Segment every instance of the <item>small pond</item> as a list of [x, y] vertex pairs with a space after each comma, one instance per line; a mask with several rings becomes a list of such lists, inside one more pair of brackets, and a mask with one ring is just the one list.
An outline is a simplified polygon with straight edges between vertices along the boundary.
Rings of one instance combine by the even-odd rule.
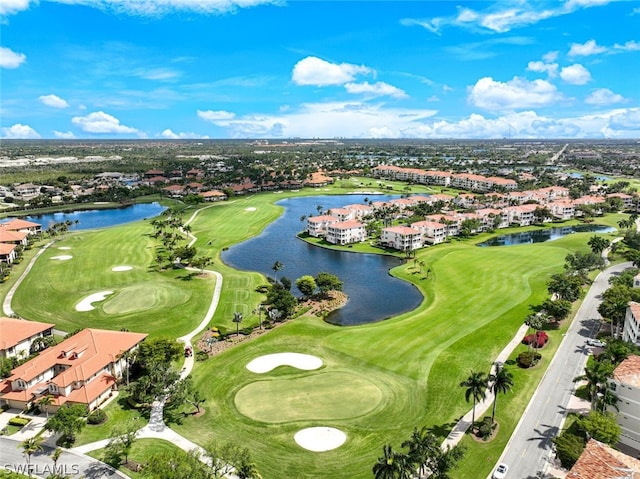
[[505, 246], [545, 242], [557, 239], [573, 233], [582, 233], [586, 232], [599, 233], [608, 233], [616, 231], [616, 228], [602, 225], [591, 224], [587, 225], [580, 225], [560, 227], [546, 228], [538, 230], [509, 234], [501, 235], [476, 245], [482, 247], [493, 246]]
[[120, 208], [62, 212], [40, 215], [27, 216], [22, 219], [41, 224], [44, 231], [54, 224], [68, 221], [72, 222], [68, 230], [83, 230], [115, 226], [127, 223], [157, 216], [167, 209], [158, 202], [136, 204]]
[[393, 277], [389, 274], [389, 269], [402, 264], [403, 260], [396, 257], [331, 250], [311, 245], [295, 236], [306, 227], [306, 222], [301, 220], [302, 216], [317, 215], [319, 204], [325, 212], [329, 209], [357, 203], [365, 203], [367, 199], [382, 201], [396, 198], [393, 196], [340, 195], [336, 196], [320, 196], [285, 199], [276, 204], [286, 207], [283, 215], [270, 225], [258, 236], [230, 248], [222, 253], [223, 262], [237, 269], [256, 271], [273, 278], [274, 273], [271, 268], [277, 260], [285, 266], [278, 273], [278, 278], [285, 276], [293, 282], [292, 293], [300, 295], [295, 285], [295, 280], [304, 275], [316, 276], [319, 272], [325, 271], [338, 276], [344, 284], [344, 291], [350, 298], [344, 307], [330, 315], [327, 322], [340, 325], [354, 325], [380, 321], [414, 309], [421, 303], [422, 297], [418, 289], [409, 283]]

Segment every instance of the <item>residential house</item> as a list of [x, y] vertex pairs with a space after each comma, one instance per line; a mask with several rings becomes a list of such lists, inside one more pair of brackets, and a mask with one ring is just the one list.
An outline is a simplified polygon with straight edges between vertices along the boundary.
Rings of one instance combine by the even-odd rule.
[[573, 203], [568, 198], [563, 200], [558, 200], [547, 203], [546, 206], [554, 217], [561, 220], [566, 220], [571, 219], [575, 217], [575, 207]]
[[617, 198], [621, 200], [624, 209], [628, 210], [633, 208], [634, 202], [634, 197], [631, 195], [626, 194], [622, 193], [613, 193], [605, 195], [608, 198]]
[[423, 243], [428, 243], [433, 245], [441, 243], [445, 241], [447, 237], [447, 225], [437, 222], [424, 220], [426, 221], [419, 221], [412, 224], [412, 228], [416, 229], [422, 233]]
[[368, 205], [358, 204], [350, 204], [352, 205], [347, 205], [342, 208], [348, 210], [352, 211], [351, 218], [358, 220], [362, 220], [366, 216], [373, 214], [373, 207]]
[[217, 190], [213, 190], [209, 191], [206, 191], [198, 194], [206, 201], [212, 202], [215, 201], [219, 201], [227, 199], [227, 195], [221, 191]]
[[335, 217], [340, 221], [345, 221], [355, 219], [355, 211], [351, 209], [343, 208], [331, 208], [328, 212], [328, 214]]
[[17, 245], [13, 244], [4, 243], [0, 243], [0, 261], [8, 264], [12, 264], [15, 260], [17, 256]]
[[126, 364], [123, 354], [137, 348], [140, 342], [146, 338], [147, 334], [93, 329], [84, 329], [60, 343], [43, 351], [37, 356], [12, 370], [11, 375], [0, 384], [0, 404], [5, 404], [13, 408], [26, 409], [42, 396], [49, 395], [53, 397], [52, 411], [65, 404], [84, 404], [92, 411], [108, 398], [116, 387], [117, 379], [122, 377]]
[[640, 461], [609, 446], [594, 439], [590, 439], [587, 443], [585, 448], [576, 462], [566, 476], [566, 479], [635, 479], [640, 478]]
[[355, 220], [341, 221], [327, 225], [327, 231], [324, 239], [329, 243], [342, 245], [355, 243], [363, 241], [366, 239], [366, 232], [364, 224], [361, 223]]
[[640, 304], [632, 301], [628, 303], [626, 311], [623, 329], [622, 339], [625, 341], [630, 342], [640, 346]]
[[28, 239], [29, 233], [22, 231], [14, 231], [5, 229], [0, 227], [0, 243], [6, 243], [26, 246], [28, 243]]
[[52, 324], [5, 317], [0, 317], [0, 358], [25, 358], [29, 356], [33, 342], [38, 338], [52, 335], [54, 325]]
[[6, 222], [0, 223], [0, 228], [4, 228], [5, 230], [12, 231], [26, 232], [30, 234], [38, 234], [42, 232], [42, 225], [40, 224], [16, 218], [10, 220]]
[[321, 215], [319, 216], [313, 216], [307, 218], [307, 231], [310, 236], [317, 237], [324, 237], [326, 234], [328, 226], [339, 222], [340, 221], [337, 217], [330, 215]]
[[402, 251], [410, 251], [421, 248], [423, 246], [422, 233], [417, 229], [405, 226], [391, 226], [391, 227], [382, 228], [380, 241], [383, 245]]
[[621, 428], [620, 443], [636, 450], [640, 450], [640, 356], [634, 355], [630, 355], [627, 359], [623, 360], [615, 369], [613, 375], [609, 380], [609, 385], [614, 392], [618, 399], [616, 407], [610, 406], [609, 410], [616, 415], [616, 419]]

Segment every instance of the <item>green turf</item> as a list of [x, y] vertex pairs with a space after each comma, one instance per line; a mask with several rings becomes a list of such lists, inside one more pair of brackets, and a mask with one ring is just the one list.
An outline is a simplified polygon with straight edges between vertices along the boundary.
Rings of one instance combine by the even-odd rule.
[[269, 423], [280, 423], [301, 420], [326, 420], [349, 419], [372, 412], [382, 400], [383, 394], [380, 388], [360, 375], [337, 371], [335, 372], [316, 372], [300, 377], [291, 378], [283, 377], [270, 380], [261, 380], [248, 384], [238, 391], [235, 398], [236, 407], [240, 413], [254, 420]]
[[[202, 363], [197, 363], [193, 373], [194, 384], [207, 396], [204, 416], [185, 418], [183, 424], [173, 426], [179, 433], [202, 445], [211, 437], [249, 447], [264, 478], [299, 477], [367, 478], [385, 442], [398, 448], [414, 427], [427, 426], [444, 438], [454, 421], [470, 409], [459, 384], [473, 368], [488, 371], [491, 362], [512, 337], [530, 311], [529, 305], [541, 303], [547, 296], [546, 283], [550, 275], [562, 271], [565, 256], [577, 250], [587, 251], [590, 234], [575, 234], [549, 243], [481, 249], [473, 244], [489, 235], [420, 250], [417, 257], [426, 264], [420, 272], [411, 260], [391, 273], [414, 283], [426, 298], [416, 310], [376, 324], [337, 328], [318, 319], [299, 318]], [[49, 320], [70, 328], [106, 324], [176, 337], [193, 328], [205, 313], [214, 281], [189, 278], [182, 271], [154, 272], [150, 227], [143, 223], [70, 236], [60, 244], [73, 247], [71, 251], [47, 251], [18, 293], [19, 313], [32, 319]], [[263, 297], [254, 290], [267, 281], [260, 274], [233, 270], [219, 261], [222, 249], [257, 234], [283, 211], [273, 203], [285, 196], [269, 193], [239, 198], [209, 206], [198, 214], [191, 225], [199, 252], [214, 257], [212, 268], [224, 274], [222, 297], [212, 323], [225, 328], [236, 328], [231, 321], [234, 311], [245, 314], [243, 325], [258, 323], [252, 310]], [[501, 426], [498, 438], [489, 444], [472, 444], [456, 478], [487, 476], [493, 464], [491, 460], [505, 443], [548, 361], [534, 371], [517, 372], [514, 392], [500, 399], [498, 414]], [[321, 358], [326, 366], [321, 371], [292, 373], [281, 367], [261, 377], [246, 370], [246, 364], [260, 355], [288, 351], [312, 354]], [[316, 426], [333, 426], [347, 433], [347, 443], [331, 452], [315, 453], [302, 449], [292, 438], [299, 429]], [[319, 383], [326, 374], [336, 379], [330, 402], [316, 396], [311, 407], [296, 404], [295, 398], [305, 390], [313, 395], [331, 385]], [[115, 293], [88, 313], [73, 313], [73, 307], [83, 296], [107, 289]], [[157, 297], [133, 300], [130, 307], [123, 298], [150, 285], [158, 290]], [[314, 190], [313, 194], [343, 193], [351, 180], [344, 180], [341, 186], [324, 191]], [[53, 254], [74, 254], [73, 260], [58, 263], [49, 259]], [[116, 265], [133, 265], [134, 271], [114, 273], [109, 270]], [[380, 395], [379, 403], [368, 402], [372, 391]], [[349, 413], [360, 402], [365, 406], [360, 414]], [[346, 376], [359, 379], [352, 392]], [[551, 331], [552, 342], [561, 340], [561, 332]], [[40, 299], [39, 305], [28, 303], [33, 296]], [[308, 195], [309, 190], [286, 195]], [[170, 307], [159, 306], [166, 297]]]

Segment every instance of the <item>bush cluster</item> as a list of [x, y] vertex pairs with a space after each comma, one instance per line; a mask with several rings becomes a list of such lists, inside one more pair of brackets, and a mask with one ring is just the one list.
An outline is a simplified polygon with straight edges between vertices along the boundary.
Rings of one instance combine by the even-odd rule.
[[8, 422], [9, 425], [22, 427], [26, 425], [30, 422], [30, 419], [18, 416], [11, 418]]
[[537, 364], [542, 357], [540, 353], [533, 351], [526, 351], [519, 354], [517, 358], [517, 362], [520, 367], [524, 368], [528, 368]]
[[95, 425], [101, 424], [105, 422], [107, 420], [107, 416], [105, 412], [101, 409], [96, 409], [88, 415], [87, 420], [88, 424]]
[[547, 343], [549, 338], [547, 333], [543, 331], [538, 331], [534, 334], [531, 334], [524, 337], [522, 341], [523, 344], [530, 345], [535, 348], [541, 348]]

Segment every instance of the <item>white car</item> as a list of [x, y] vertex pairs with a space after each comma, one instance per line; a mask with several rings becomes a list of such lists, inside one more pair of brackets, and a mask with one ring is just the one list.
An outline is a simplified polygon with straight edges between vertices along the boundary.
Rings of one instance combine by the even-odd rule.
[[606, 344], [603, 342], [597, 339], [593, 338], [590, 338], [586, 340], [587, 345], [593, 346], [596, 347], [605, 347]]
[[506, 475], [508, 470], [508, 466], [503, 463], [498, 464], [498, 465], [493, 473], [492, 478], [495, 479], [502, 479], [506, 478]]

